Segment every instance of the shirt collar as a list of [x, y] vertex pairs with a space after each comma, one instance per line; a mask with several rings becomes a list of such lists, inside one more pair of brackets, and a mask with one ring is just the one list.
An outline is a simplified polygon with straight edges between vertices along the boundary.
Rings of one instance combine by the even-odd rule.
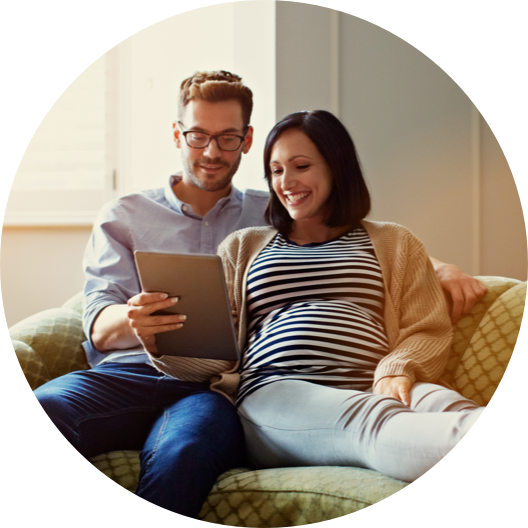
[[[185, 214], [185, 211], [181, 208], [186, 204], [190, 210], [188, 205], [178, 199], [173, 190], [172, 187], [182, 179], [181, 171], [180, 172], [170, 176], [165, 186], [165, 197], [169, 203], [170, 207], [181, 214]], [[243, 193], [231, 185], [231, 189], [229, 195], [219, 200], [212, 211], [219, 211], [229, 204], [232, 204], [236, 206], [241, 206], [243, 199]]]

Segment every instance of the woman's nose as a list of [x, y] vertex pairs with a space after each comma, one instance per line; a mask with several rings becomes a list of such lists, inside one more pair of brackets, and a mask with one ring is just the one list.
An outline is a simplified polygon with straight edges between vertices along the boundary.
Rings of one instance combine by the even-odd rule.
[[297, 183], [295, 176], [291, 171], [285, 170], [284, 170], [281, 184], [284, 191], [289, 190], [295, 187]]

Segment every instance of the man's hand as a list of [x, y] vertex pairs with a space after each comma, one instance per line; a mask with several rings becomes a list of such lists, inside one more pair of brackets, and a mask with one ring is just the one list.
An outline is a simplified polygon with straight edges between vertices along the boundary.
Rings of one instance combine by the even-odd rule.
[[400, 400], [405, 406], [410, 406], [410, 392], [412, 385], [411, 379], [406, 376], [390, 376], [379, 379], [374, 388], [374, 394], [389, 396]]
[[178, 301], [177, 297], [168, 298], [167, 294], [163, 293], [141, 293], [129, 299], [127, 314], [130, 326], [137, 337], [145, 349], [154, 356], [159, 357], [157, 351], [155, 340], [155, 335], [159, 333], [179, 329], [183, 326], [186, 316], [181, 314], [169, 315], [151, 315], [156, 311], [165, 309], [173, 306]]
[[485, 296], [488, 291], [487, 287], [479, 281], [471, 276], [465, 273], [456, 265], [444, 263], [435, 259], [430, 257], [447, 300], [450, 311], [452, 324], [455, 324], [460, 318], [464, 314], [470, 313], [474, 306]]

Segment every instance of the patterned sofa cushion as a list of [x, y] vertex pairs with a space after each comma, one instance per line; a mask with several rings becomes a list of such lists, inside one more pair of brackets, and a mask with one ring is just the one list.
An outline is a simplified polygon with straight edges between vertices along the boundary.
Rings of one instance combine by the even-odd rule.
[[462, 355], [453, 374], [454, 388], [466, 397], [472, 399], [481, 406], [488, 404], [503, 376], [512, 354], [519, 332], [523, 314], [526, 294], [526, 283], [520, 283], [507, 291], [494, 302], [482, 319], [479, 326], [472, 336], [468, 346]]
[[220, 479], [213, 488], [200, 513], [200, 518], [205, 521], [225, 525], [279, 527], [303, 525], [333, 519], [365, 508], [388, 497], [404, 488], [407, 484], [370, 470], [348, 467], [305, 467], [301, 468], [281, 468], [242, 472]]
[[[307, 467], [303, 468], [282, 468], [253, 471], [246, 469], [236, 469], [225, 473], [218, 479], [200, 513], [200, 519], [213, 523], [234, 526], [256, 526], [275, 527], [296, 526], [333, 519], [360, 510], [384, 499], [404, 488], [407, 483], [390, 478], [371, 470], [348, 467]], [[119, 451], [91, 458], [91, 462], [101, 471], [116, 482], [133, 493], [136, 489], [139, 470], [139, 457], [136, 451]]]
[[89, 369], [82, 343], [86, 340], [82, 326], [82, 316], [83, 292], [81, 291], [64, 303], [62, 307], [45, 310], [27, 318], [9, 328], [10, 336], [20, 365], [32, 390], [56, 377], [78, 370]]
[[521, 283], [518, 280], [500, 277], [478, 277], [488, 288], [488, 292], [484, 299], [475, 306], [470, 314], [465, 315], [458, 321], [454, 327], [454, 334], [453, 339], [452, 352], [442, 378], [453, 384], [454, 382], [454, 373], [458, 366], [462, 355], [466, 350], [472, 337], [488, 310], [499, 297], [508, 290]]

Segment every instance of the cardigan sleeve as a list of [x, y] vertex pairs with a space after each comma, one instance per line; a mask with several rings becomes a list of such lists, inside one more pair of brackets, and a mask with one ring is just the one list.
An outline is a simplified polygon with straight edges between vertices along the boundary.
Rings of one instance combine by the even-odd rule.
[[236, 258], [238, 242], [238, 239], [231, 235], [226, 238], [221, 244], [217, 250], [217, 254], [221, 259], [226, 283], [226, 287], [228, 294], [234, 326], [238, 338], [239, 328], [239, 318], [238, 307], [235, 298], [235, 282], [237, 274], [237, 265]]
[[217, 252], [222, 261], [229, 298], [240, 350], [242, 351], [245, 345], [247, 319], [246, 308], [246, 298], [247, 276], [251, 264], [278, 231], [269, 227], [252, 227], [237, 231], [228, 236], [220, 245]]
[[391, 274], [391, 283], [387, 293], [390, 299], [386, 299], [393, 307], [394, 316], [384, 318], [389, 340], [390, 353], [379, 363], [375, 373], [374, 384], [382, 377], [404, 375], [414, 381], [437, 382], [445, 368], [450, 351], [452, 339], [452, 327], [443, 293], [431, 263], [423, 245], [414, 237], [396, 256], [393, 263], [394, 269]]

